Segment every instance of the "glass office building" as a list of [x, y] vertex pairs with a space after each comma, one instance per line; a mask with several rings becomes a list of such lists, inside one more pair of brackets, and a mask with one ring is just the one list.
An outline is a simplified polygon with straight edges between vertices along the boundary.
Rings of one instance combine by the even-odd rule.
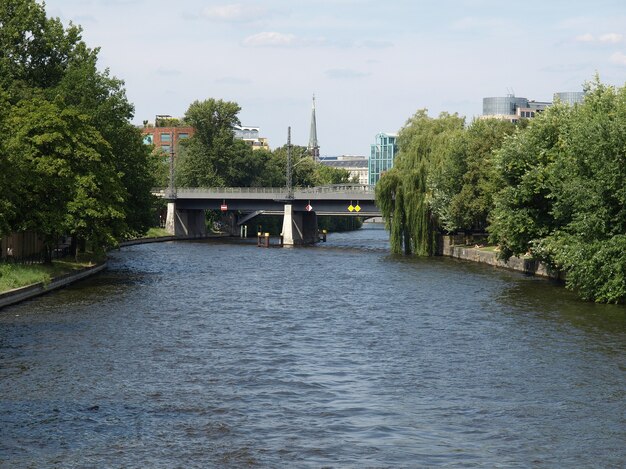
[[493, 116], [502, 115], [515, 115], [518, 108], [526, 108], [530, 105], [528, 99], [520, 97], [516, 97], [512, 95], [510, 95], [503, 97], [489, 97], [483, 98], [483, 115]]
[[554, 94], [554, 101], [558, 100], [566, 104], [573, 105], [578, 103], [582, 103], [584, 100], [585, 93], [581, 91], [579, 92], [559, 92]]
[[370, 185], [376, 184], [384, 172], [392, 168], [397, 151], [397, 134], [383, 133], [376, 134], [375, 144], [371, 144], [371, 148], [368, 168], [369, 176], [368, 181]]

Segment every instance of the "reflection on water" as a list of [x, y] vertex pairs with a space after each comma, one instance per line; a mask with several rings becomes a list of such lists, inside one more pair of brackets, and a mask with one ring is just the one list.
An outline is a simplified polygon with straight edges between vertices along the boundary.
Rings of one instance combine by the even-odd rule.
[[263, 249], [243, 242], [211, 241], [155, 244], [125, 248], [112, 254], [110, 270], [94, 279], [0, 312], [0, 467], [468, 467], [619, 467], [625, 460], [626, 308], [582, 303], [562, 288], [543, 280], [453, 259], [411, 259], [389, 255], [387, 236], [380, 226], [366, 225], [360, 232], [330, 235], [327, 243], [304, 249]]

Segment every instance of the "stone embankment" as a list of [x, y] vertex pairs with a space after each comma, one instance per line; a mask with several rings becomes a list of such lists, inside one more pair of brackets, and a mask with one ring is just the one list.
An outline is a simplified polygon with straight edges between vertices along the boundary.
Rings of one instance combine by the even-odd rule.
[[[107, 261], [101, 263], [65, 274], [54, 279], [47, 283], [41, 282], [0, 293], [0, 309], [6, 306], [18, 303], [66, 286], [100, 272], [107, 268]], [[160, 242], [200, 239], [197, 237], [184, 237], [166, 236], [168, 237], [142, 238], [128, 241], [120, 242], [120, 247], [132, 246], [133, 245]], [[219, 235], [212, 235], [211, 237], [219, 237]]]
[[10, 305], [35, 297], [66, 286], [80, 280], [98, 273], [105, 269], [107, 265], [106, 261], [101, 263], [59, 276], [48, 283], [41, 282], [0, 293], [0, 309], [6, 306]]
[[522, 272], [527, 274], [545, 277], [559, 280], [563, 280], [563, 274], [552, 270], [549, 267], [537, 260], [529, 257], [512, 257], [506, 262], [499, 259], [497, 251], [486, 250], [482, 249], [479, 244], [472, 245], [467, 243], [474, 241], [463, 236], [442, 236], [440, 247], [440, 251], [441, 255], [482, 263], [498, 267]]

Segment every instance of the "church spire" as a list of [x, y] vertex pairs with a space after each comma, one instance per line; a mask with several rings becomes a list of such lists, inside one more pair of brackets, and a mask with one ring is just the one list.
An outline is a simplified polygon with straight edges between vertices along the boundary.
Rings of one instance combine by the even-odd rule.
[[309, 141], [308, 150], [312, 157], [314, 161], [319, 161], [319, 146], [317, 138], [316, 120], [315, 109], [315, 95], [313, 95], [312, 110], [311, 119], [310, 136]]

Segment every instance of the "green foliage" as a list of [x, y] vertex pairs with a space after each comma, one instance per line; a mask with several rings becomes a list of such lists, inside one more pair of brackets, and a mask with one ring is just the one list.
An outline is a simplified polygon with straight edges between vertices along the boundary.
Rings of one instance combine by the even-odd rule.
[[[154, 187], [165, 187], [169, 185], [170, 161], [170, 154], [160, 149], [150, 151], [150, 157], [148, 160], [148, 170], [154, 183]], [[148, 150], [153, 149], [153, 146], [145, 145], [148, 149]]]
[[329, 232], [335, 232], [352, 231], [361, 228], [363, 224], [363, 220], [359, 217], [345, 216], [340, 217], [318, 216], [318, 230], [326, 230]]
[[580, 236], [557, 232], [546, 238], [536, 245], [533, 250], [537, 255], [541, 255], [549, 260], [554, 265], [566, 273], [566, 287], [576, 291], [583, 299], [606, 303], [626, 303], [626, 235], [616, 235], [607, 239], [587, 241], [583, 241]]
[[578, 292], [584, 298], [604, 302], [626, 302], [625, 244], [626, 220], [626, 88], [617, 89], [602, 85], [597, 77], [589, 86], [584, 103], [573, 107], [557, 104], [532, 121], [526, 130], [506, 143], [499, 154], [499, 170], [505, 186], [495, 199], [496, 204], [490, 229], [492, 239], [501, 245], [503, 257], [531, 251], [534, 255], [566, 273], [567, 285]]
[[121, 187], [112, 159], [109, 146], [99, 133], [89, 124], [89, 118], [70, 108], [61, 109], [57, 106], [42, 99], [34, 99], [20, 103], [14, 107], [8, 123], [14, 131], [7, 140], [10, 164], [28, 177], [23, 178], [15, 203], [17, 212], [12, 224], [16, 230], [35, 230], [41, 234], [49, 250], [63, 233], [69, 233], [97, 241], [99, 245], [104, 245], [115, 237], [115, 222], [123, 217], [121, 206]]
[[572, 106], [556, 103], [534, 119], [516, 126], [496, 120], [476, 120], [466, 129], [459, 117], [445, 114], [436, 119], [429, 118], [424, 111], [418, 111], [399, 133], [400, 151], [392, 170], [383, 175], [376, 188], [377, 203], [385, 217], [393, 252], [432, 254], [434, 249], [434, 235], [437, 230], [456, 231], [489, 230], [491, 242], [498, 244], [501, 259], [529, 253], [565, 273], [568, 287], [577, 291], [583, 298], [603, 302], [626, 303], [626, 88], [605, 87], [597, 78], [586, 86], [587, 95], [583, 104]]
[[65, 260], [63, 261], [54, 261], [50, 264], [40, 265], [32, 265], [5, 263], [0, 263], [0, 293], [14, 289], [42, 282], [46, 284], [56, 277], [94, 264], [90, 261], [86, 262], [72, 262]]
[[134, 109], [126, 99], [123, 82], [97, 69], [98, 49], [89, 49], [81, 39], [81, 28], [71, 25], [66, 30], [59, 20], [46, 18], [44, 6], [32, 0], [9, 0], [0, 4], [0, 128], [7, 137], [0, 145], [0, 168], [3, 193], [0, 197], [0, 232], [15, 231], [30, 228], [41, 232], [49, 248], [60, 234], [69, 234], [88, 240], [95, 246], [103, 246], [129, 234], [144, 231], [150, 223], [153, 200], [150, 191], [155, 181], [149, 170], [149, 154], [142, 144], [140, 133], [130, 122]]
[[394, 169], [383, 175], [376, 187], [376, 197], [391, 234], [391, 247], [393, 252], [416, 253], [420, 255], [433, 255], [435, 250], [438, 222], [432, 208], [433, 192], [432, 187], [428, 184], [429, 174], [441, 165], [450, 139], [464, 128], [464, 119], [455, 114], [442, 113], [437, 119], [430, 118], [425, 110], [419, 110], [405, 125], [401, 130], [398, 139], [399, 152], [394, 163]]
[[244, 186], [250, 185], [253, 178], [259, 169], [258, 160], [254, 158], [251, 148], [243, 142], [234, 139], [233, 127], [240, 124], [237, 115], [241, 109], [236, 103], [213, 99], [202, 101], [196, 101], [190, 105], [185, 115], [185, 121], [195, 128], [196, 132], [193, 136], [179, 144], [179, 152], [176, 165], [176, 182], [178, 186], [185, 187]]
[[183, 120], [176, 118], [170, 117], [166, 117], [162, 116], [164, 117], [159, 117], [155, 119], [155, 127], [178, 127], [186, 124]]
[[484, 231], [493, 206], [493, 197], [500, 187], [494, 162], [494, 151], [501, 146], [505, 138], [515, 131], [515, 125], [509, 122], [492, 119], [477, 119], [466, 129], [460, 129], [449, 137], [443, 144], [440, 163], [429, 174], [428, 183], [433, 193], [431, 204], [442, 228], [449, 232], [460, 231]]
[[336, 168], [329, 166], [321, 164], [317, 164], [315, 170], [315, 177], [316, 185], [323, 185], [346, 184], [350, 182], [350, 172], [344, 169], [340, 168]]

